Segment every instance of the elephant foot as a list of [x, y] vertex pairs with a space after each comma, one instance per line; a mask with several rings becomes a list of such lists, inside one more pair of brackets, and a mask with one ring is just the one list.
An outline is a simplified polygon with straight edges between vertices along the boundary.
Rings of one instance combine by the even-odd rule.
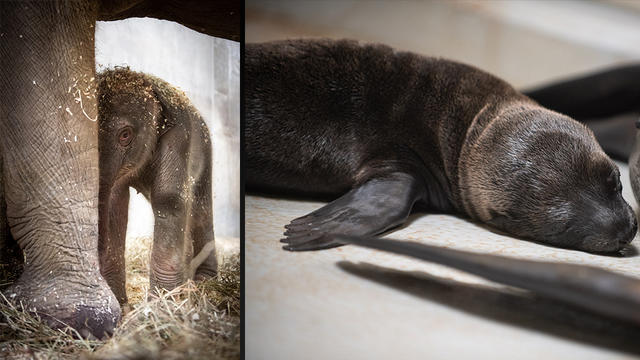
[[81, 288], [77, 285], [71, 287], [69, 282], [63, 282], [54, 278], [46, 282], [39, 282], [20, 278], [17, 282], [2, 292], [5, 297], [16, 304], [22, 303], [25, 310], [40, 317], [47, 325], [54, 329], [62, 329], [68, 326], [76, 330], [81, 337], [89, 339], [101, 339], [111, 336], [121, 317], [121, 310], [117, 300], [105, 282], [90, 284]]
[[167, 290], [171, 290], [185, 283], [184, 269], [179, 266], [173, 266], [170, 262], [160, 261], [155, 261], [152, 257], [150, 276], [150, 293], [157, 293], [157, 289]]
[[121, 312], [120, 308], [104, 308], [98, 307], [78, 306], [75, 313], [69, 318], [62, 320], [63, 322], [77, 330], [83, 338], [92, 339], [92, 338], [101, 339], [112, 336], [116, 326], [121, 317]]
[[211, 279], [216, 278], [217, 274], [217, 270], [215, 269], [206, 268], [202, 267], [199, 267], [196, 272], [194, 276], [194, 281], [203, 281]]

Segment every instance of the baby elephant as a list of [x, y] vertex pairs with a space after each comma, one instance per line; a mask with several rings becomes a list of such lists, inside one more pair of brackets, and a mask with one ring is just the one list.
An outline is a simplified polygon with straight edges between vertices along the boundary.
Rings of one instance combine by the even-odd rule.
[[120, 68], [100, 73], [98, 81], [100, 177], [99, 248], [101, 272], [121, 304], [127, 303], [125, 287], [125, 237], [128, 218], [129, 187], [133, 187], [151, 202], [155, 219], [153, 245], [151, 253], [150, 278], [151, 289], [160, 288], [171, 289], [183, 283], [192, 273], [190, 263], [193, 256], [203, 250], [210, 253], [195, 271], [195, 279], [216, 276], [217, 266], [213, 245], [214, 237], [213, 230], [211, 180], [211, 145], [207, 128], [202, 118], [183, 93], [164, 81], [152, 76]]

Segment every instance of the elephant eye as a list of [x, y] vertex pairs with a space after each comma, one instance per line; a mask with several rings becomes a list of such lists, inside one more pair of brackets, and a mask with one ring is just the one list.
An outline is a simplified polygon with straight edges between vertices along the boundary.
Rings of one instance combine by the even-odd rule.
[[133, 136], [133, 131], [131, 127], [126, 127], [121, 130], [120, 131], [118, 136], [120, 145], [125, 147], [129, 145], [133, 139], [134, 135]]

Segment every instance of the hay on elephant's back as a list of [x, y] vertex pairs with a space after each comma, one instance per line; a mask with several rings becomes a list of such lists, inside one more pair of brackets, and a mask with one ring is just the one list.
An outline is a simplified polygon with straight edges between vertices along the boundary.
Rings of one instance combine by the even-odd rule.
[[78, 340], [71, 328], [64, 331], [50, 329], [38, 319], [0, 297], [0, 313], [5, 314], [4, 319], [0, 319], [0, 358], [104, 359], [238, 359], [240, 355], [239, 303], [240, 289], [240, 264], [237, 256], [228, 257], [221, 264], [218, 278], [196, 283], [189, 282], [171, 291], [162, 293], [159, 298], [147, 302], [148, 266], [150, 238], [139, 238], [127, 243], [127, 291], [133, 308], [123, 319], [112, 338], [105, 341]]

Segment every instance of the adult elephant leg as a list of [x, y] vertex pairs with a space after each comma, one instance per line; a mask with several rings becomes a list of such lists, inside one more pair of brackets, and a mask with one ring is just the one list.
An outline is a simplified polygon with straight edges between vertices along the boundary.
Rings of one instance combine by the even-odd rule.
[[[100, 267], [101, 273], [114, 293], [120, 304], [124, 305], [128, 301], [126, 293], [125, 248], [126, 233], [128, 218], [129, 189], [126, 185], [112, 189], [101, 189], [100, 193], [99, 228], [100, 237], [99, 246]], [[109, 184], [104, 186], [110, 188]]]
[[112, 331], [121, 314], [117, 300], [99, 271], [98, 250], [98, 175], [97, 109], [95, 95], [94, 27], [97, 16], [97, 6], [95, 1], [53, 1], [0, 1], [0, 112], [0, 150], [3, 156], [3, 174], [5, 181], [6, 210], [9, 227], [25, 256], [24, 270], [17, 282], [5, 291], [8, 297], [22, 301], [29, 310], [39, 312], [55, 326], [61, 321], [74, 327], [84, 336], [94, 335], [100, 337]]

